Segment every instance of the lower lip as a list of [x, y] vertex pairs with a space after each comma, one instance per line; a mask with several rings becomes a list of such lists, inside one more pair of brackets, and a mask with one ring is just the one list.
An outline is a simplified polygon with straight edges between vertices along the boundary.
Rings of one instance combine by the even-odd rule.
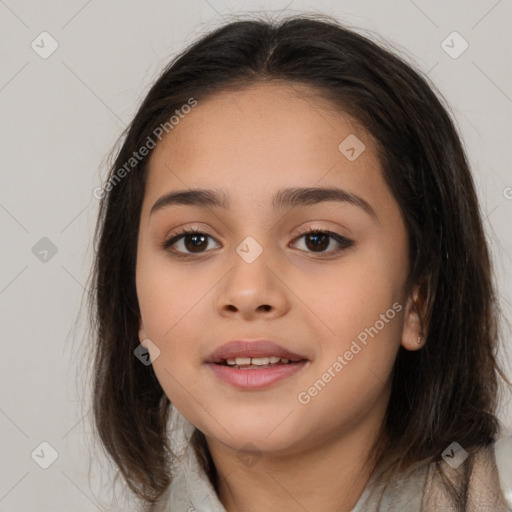
[[303, 360], [298, 362], [279, 365], [271, 368], [259, 369], [236, 369], [213, 363], [207, 363], [218, 378], [236, 387], [247, 389], [258, 389], [263, 388], [287, 377], [290, 377], [298, 372], [307, 364], [308, 360]]

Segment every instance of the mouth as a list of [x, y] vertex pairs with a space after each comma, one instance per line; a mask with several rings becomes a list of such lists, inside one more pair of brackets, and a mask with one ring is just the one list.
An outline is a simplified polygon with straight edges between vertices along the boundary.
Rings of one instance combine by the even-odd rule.
[[273, 368], [279, 366], [288, 365], [300, 362], [306, 362], [308, 359], [302, 359], [292, 360], [285, 358], [281, 358], [277, 356], [270, 356], [266, 357], [239, 357], [227, 359], [213, 364], [216, 364], [238, 370], [251, 369], [257, 369], [255, 370]]
[[249, 365], [253, 365], [257, 367], [268, 365], [288, 364], [308, 359], [304, 356], [291, 351], [270, 340], [234, 340], [220, 346], [212, 352], [205, 362], [230, 366], [246, 367]]
[[236, 340], [225, 344], [214, 351], [205, 362], [211, 369], [214, 375], [224, 383], [243, 389], [261, 389], [281, 380], [294, 375], [311, 362], [304, 356], [293, 352], [269, 340], [256, 340], [252, 341], [242, 340]]

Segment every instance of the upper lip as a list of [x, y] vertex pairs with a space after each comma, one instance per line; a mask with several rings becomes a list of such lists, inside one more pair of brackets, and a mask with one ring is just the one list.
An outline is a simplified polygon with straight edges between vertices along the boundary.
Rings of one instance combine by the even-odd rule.
[[260, 340], [233, 340], [222, 345], [212, 352], [206, 360], [207, 363], [219, 363], [229, 359], [234, 359], [237, 357], [255, 357], [274, 356], [288, 359], [292, 361], [297, 361], [307, 359], [306, 357], [290, 351], [270, 340], [258, 339]]

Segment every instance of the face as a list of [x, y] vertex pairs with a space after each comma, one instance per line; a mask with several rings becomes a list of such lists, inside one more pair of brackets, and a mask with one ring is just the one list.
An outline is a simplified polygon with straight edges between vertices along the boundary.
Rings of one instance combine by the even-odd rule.
[[[418, 334], [417, 323], [408, 303], [405, 286], [408, 269], [408, 239], [400, 210], [384, 180], [372, 138], [353, 119], [340, 113], [305, 87], [267, 84], [215, 96], [197, 104], [156, 147], [150, 159], [138, 241], [136, 286], [141, 311], [139, 341], [149, 339], [154, 371], [165, 393], [178, 410], [208, 437], [236, 450], [250, 442], [263, 452], [283, 453], [312, 446], [329, 437], [342, 435], [363, 425], [379, 425], [389, 397], [391, 371], [400, 344], [414, 350]], [[258, 388], [242, 388], [221, 379], [206, 361], [215, 349], [232, 340], [252, 340], [269, 339], [306, 360], [295, 373]], [[226, 205], [168, 203], [151, 211], [156, 202], [167, 193], [206, 188], [223, 194]], [[346, 195], [319, 201], [319, 194], [305, 201], [273, 203], [279, 192], [291, 188], [337, 188]], [[184, 229], [200, 233], [181, 236]]]

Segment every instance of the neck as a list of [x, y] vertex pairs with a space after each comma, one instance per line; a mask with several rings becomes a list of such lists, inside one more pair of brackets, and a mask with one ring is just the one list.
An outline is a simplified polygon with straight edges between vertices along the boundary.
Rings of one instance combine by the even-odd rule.
[[371, 448], [376, 439], [383, 415], [376, 415], [373, 420], [356, 426], [342, 435], [336, 433], [329, 436], [322, 436], [321, 442], [315, 444], [302, 440], [295, 446], [284, 451], [269, 453], [258, 453], [255, 459], [248, 463], [241, 462], [252, 460], [244, 457], [255, 457], [254, 453], [248, 453], [241, 457], [241, 452], [227, 447], [212, 438], [207, 438], [208, 448], [216, 468], [215, 487], [220, 500], [227, 512], [258, 512], [262, 510], [273, 512], [285, 510], [292, 512], [298, 512], [322, 510], [324, 512], [350, 512], [360, 497], [374, 469], [374, 464], [371, 458]]

